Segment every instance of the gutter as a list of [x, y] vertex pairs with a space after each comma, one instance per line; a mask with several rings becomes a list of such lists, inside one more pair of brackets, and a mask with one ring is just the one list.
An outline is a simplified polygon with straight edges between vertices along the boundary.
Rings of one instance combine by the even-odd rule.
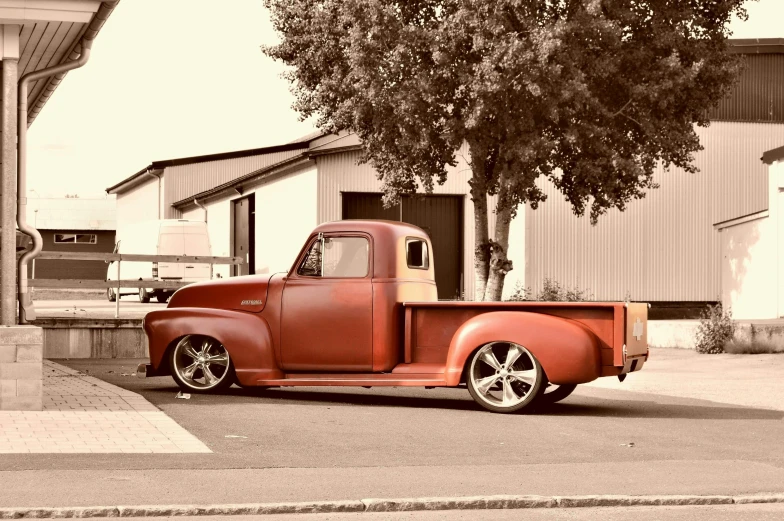
[[[28, 114], [26, 114], [24, 119], [20, 118], [19, 121], [20, 128], [23, 121], [26, 121], [28, 127], [33, 122], [57, 87], [61, 83], [69, 69], [62, 71], [58, 71], [54, 77], [49, 80], [39, 96], [37, 101]], [[120, 0], [104, 0], [82, 36], [81, 41], [93, 41], [101, 29], [104, 24], [118, 4]], [[75, 61], [79, 56], [74, 45], [69, 56], [69, 60]]]
[[18, 262], [18, 284], [19, 324], [26, 324], [35, 319], [35, 311], [28, 293], [27, 264], [41, 252], [43, 245], [42, 237], [36, 228], [28, 224], [26, 218], [27, 199], [26, 194], [27, 160], [27, 131], [31, 120], [28, 115], [28, 88], [30, 83], [45, 78], [52, 77], [32, 111], [33, 120], [68, 71], [81, 67], [89, 60], [91, 47], [93, 40], [119, 1], [103, 2], [81, 39], [78, 54], [75, 48], [71, 53], [67, 62], [26, 74], [19, 80], [18, 87], [17, 188], [17, 225], [20, 231], [30, 236], [33, 241], [32, 249], [21, 256]]

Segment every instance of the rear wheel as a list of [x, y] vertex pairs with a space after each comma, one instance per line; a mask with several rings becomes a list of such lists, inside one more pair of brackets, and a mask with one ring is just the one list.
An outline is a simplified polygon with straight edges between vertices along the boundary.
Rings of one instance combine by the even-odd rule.
[[478, 349], [469, 360], [466, 382], [470, 394], [477, 403], [486, 409], [494, 412], [507, 413], [519, 411], [533, 402], [540, 392], [544, 378], [542, 367], [533, 354], [524, 347], [517, 344], [505, 342], [491, 342]]
[[169, 295], [165, 293], [158, 293], [156, 296], [156, 300], [160, 303], [165, 303], [168, 301]]
[[173, 378], [182, 389], [191, 392], [206, 392], [224, 389], [230, 387], [235, 380], [233, 366], [227, 350], [219, 341], [211, 337], [199, 335], [187, 335], [181, 339], [171, 351], [170, 360]]
[[577, 386], [576, 384], [568, 384], [562, 385], [550, 384], [540, 395], [537, 399], [537, 404], [552, 404], [560, 401], [566, 398], [574, 391]]

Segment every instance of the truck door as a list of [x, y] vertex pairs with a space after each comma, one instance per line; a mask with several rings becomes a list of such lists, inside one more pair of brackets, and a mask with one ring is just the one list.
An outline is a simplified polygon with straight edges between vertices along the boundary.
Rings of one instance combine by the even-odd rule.
[[283, 369], [291, 371], [348, 371], [363, 372], [372, 370], [372, 275], [369, 237], [361, 234], [338, 234], [314, 237], [287, 282], [283, 291], [281, 315], [281, 355]]

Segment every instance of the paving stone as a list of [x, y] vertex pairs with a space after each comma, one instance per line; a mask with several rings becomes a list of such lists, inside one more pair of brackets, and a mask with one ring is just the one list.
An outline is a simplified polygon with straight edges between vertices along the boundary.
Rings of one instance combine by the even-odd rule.
[[138, 394], [114, 386], [45, 359], [43, 363], [43, 411], [0, 411], [0, 453], [155, 453], [181, 453], [186, 452], [209, 453], [209, 448]]

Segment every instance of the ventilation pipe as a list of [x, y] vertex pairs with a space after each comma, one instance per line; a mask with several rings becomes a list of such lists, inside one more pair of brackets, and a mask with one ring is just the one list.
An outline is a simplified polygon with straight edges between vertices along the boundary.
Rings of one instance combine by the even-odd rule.
[[26, 324], [31, 320], [35, 319], [35, 312], [28, 294], [27, 264], [41, 252], [43, 244], [42, 237], [36, 228], [28, 224], [26, 220], [27, 199], [26, 194], [27, 139], [28, 117], [28, 87], [30, 83], [41, 79], [66, 72], [83, 66], [89, 59], [92, 40], [81, 39], [81, 50], [78, 58], [59, 65], [26, 74], [20, 80], [18, 86], [18, 128], [17, 157], [18, 161], [17, 180], [17, 224], [20, 231], [30, 236], [33, 241], [32, 249], [21, 256], [18, 267], [18, 282], [19, 320], [20, 324]]
[[208, 215], [207, 208], [195, 198], [194, 198], [193, 202], [197, 207], [201, 208], [204, 212], [204, 222], [207, 223], [208, 221]]

